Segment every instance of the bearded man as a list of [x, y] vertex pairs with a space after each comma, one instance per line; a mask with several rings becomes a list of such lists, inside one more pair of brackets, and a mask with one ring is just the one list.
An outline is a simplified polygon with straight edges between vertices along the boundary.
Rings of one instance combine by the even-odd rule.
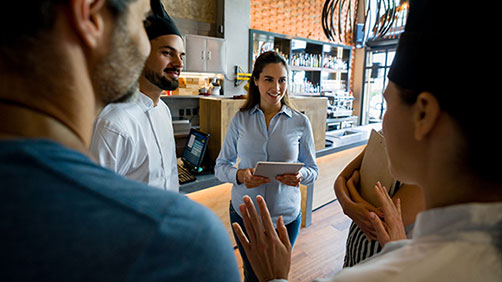
[[139, 93], [129, 102], [120, 101], [109, 105], [101, 112], [96, 122], [90, 149], [91, 153], [97, 160], [99, 164], [131, 179], [143, 182], [155, 187], [172, 191], [179, 191], [175, 141], [173, 131], [171, 114], [169, 108], [160, 98], [163, 90], [175, 90], [178, 86], [178, 77], [183, 66], [184, 48], [183, 39], [174, 22], [160, 4], [152, 6], [153, 14], [146, 19], [145, 27], [150, 40], [152, 49], [139, 80]]

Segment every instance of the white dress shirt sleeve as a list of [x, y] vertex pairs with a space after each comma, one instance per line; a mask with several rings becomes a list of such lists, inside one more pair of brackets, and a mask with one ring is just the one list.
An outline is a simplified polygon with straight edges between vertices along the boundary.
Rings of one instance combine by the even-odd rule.
[[131, 154], [125, 153], [123, 152], [133, 152], [133, 148], [134, 146], [130, 137], [125, 136], [116, 131], [105, 126], [101, 123], [97, 123], [94, 132], [91, 142], [90, 149], [91, 154], [101, 166], [108, 168], [122, 175], [126, 175], [131, 165]]

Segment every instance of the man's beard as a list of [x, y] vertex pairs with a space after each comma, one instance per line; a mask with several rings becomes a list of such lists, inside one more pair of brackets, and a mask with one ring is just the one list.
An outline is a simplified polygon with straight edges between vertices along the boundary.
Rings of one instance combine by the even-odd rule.
[[105, 104], [130, 101], [139, 88], [138, 80], [144, 65], [147, 57], [141, 54], [135, 42], [130, 37], [128, 32], [125, 27], [127, 26], [123, 19], [118, 19], [116, 26], [111, 39], [111, 45], [109, 53], [101, 60], [97, 64], [92, 74], [92, 78], [97, 97]]
[[[159, 74], [154, 71], [146, 65], [145, 66], [143, 71], [146, 79], [159, 88], [163, 90], [175, 90], [179, 87], [179, 83], [177, 79], [170, 79], [166, 77], [161, 74]], [[175, 70], [173, 71], [177, 71], [178, 70], [170, 69], [165, 69], [164, 72]]]

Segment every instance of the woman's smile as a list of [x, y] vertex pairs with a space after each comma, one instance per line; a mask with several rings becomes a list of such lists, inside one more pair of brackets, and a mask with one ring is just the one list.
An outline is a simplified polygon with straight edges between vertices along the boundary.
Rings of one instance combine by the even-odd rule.
[[280, 97], [281, 95], [281, 93], [279, 92], [275, 92], [271, 91], [273, 92], [267, 92], [268, 95], [274, 97], [274, 98], [276, 97]]

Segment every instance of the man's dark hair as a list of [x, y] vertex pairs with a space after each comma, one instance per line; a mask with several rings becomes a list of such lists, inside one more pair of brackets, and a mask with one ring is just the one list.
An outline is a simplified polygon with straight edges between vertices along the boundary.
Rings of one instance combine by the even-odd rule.
[[[53, 26], [56, 18], [57, 7], [66, 3], [69, 0], [26, 0], [22, 1], [5, 1], [0, 10], [0, 62], [12, 66], [13, 63], [19, 62], [20, 57], [14, 55], [29, 51], [37, 53], [37, 49], [44, 48], [43, 43], [38, 41], [43, 38], [44, 31], [50, 30]], [[137, 0], [107, 0], [107, 4], [110, 9], [118, 18], [126, 15], [128, 10], [127, 7]], [[18, 57], [17, 59], [12, 57]]]
[[[11, 73], [23, 73], [30, 69], [33, 70], [34, 64], [44, 60], [44, 54], [54, 48], [45, 36], [46, 32], [53, 28], [56, 19], [58, 6], [66, 4], [69, 0], [25, 0], [23, 1], [5, 1], [2, 5], [0, 12], [0, 70], [7, 71]], [[121, 19], [127, 16], [129, 4], [138, 0], [107, 0], [107, 5], [111, 12], [119, 19]]]
[[[32, 36], [43, 30], [50, 29], [54, 23], [56, 7], [67, 2], [69, 0], [26, 0], [24, 1], [8, 1], [2, 4], [2, 8], [0, 14], [0, 27], [2, 30], [0, 40], [2, 46], [23, 37]], [[107, 4], [110, 9], [115, 15], [119, 16], [126, 12], [128, 5], [137, 0], [108, 0]]]

